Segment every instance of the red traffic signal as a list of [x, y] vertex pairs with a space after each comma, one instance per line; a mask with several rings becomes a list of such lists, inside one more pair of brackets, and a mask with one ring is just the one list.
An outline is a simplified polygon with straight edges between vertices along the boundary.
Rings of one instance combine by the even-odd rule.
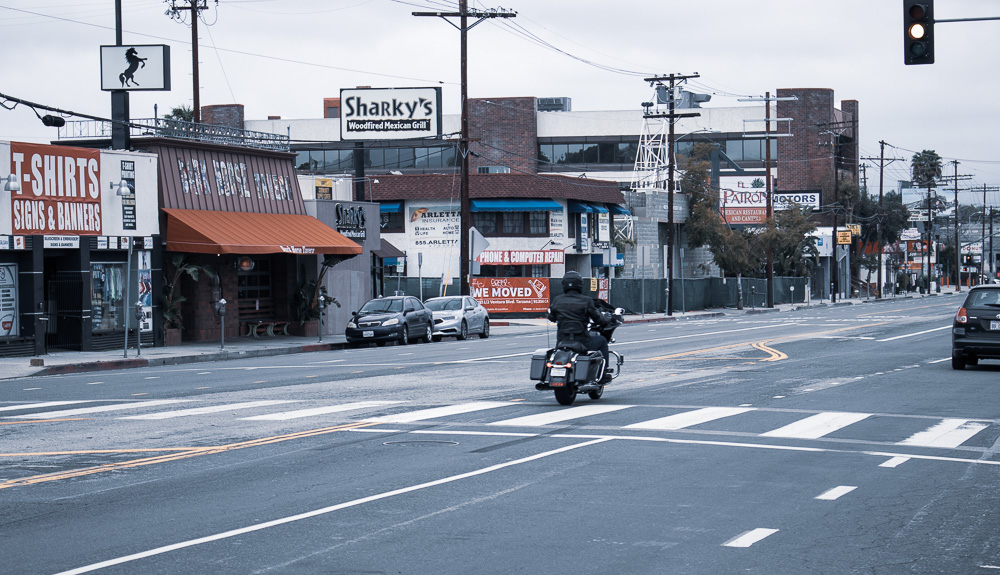
[[905, 65], [934, 64], [933, 26], [934, 22], [933, 15], [933, 0], [904, 0], [904, 61]]

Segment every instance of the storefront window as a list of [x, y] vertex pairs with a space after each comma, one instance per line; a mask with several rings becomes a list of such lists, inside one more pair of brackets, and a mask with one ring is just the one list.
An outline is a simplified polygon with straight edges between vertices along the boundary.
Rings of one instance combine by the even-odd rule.
[[125, 310], [124, 306], [126, 285], [125, 276], [125, 263], [92, 263], [92, 293], [91, 297], [92, 319], [92, 332], [101, 332], [118, 331], [125, 329]]

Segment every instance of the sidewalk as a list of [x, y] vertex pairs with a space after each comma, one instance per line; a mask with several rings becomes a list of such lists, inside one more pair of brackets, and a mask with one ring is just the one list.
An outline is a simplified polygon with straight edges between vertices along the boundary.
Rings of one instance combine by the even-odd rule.
[[[0, 380], [31, 376], [104, 371], [139, 367], [173, 365], [314, 352], [346, 348], [346, 338], [342, 335], [331, 335], [322, 339], [288, 336], [279, 336], [261, 339], [240, 337], [226, 340], [224, 347], [218, 342], [185, 343], [178, 346], [144, 348], [139, 352], [132, 346], [125, 354], [124, 345], [117, 350], [85, 352], [54, 350], [47, 354], [33, 357], [0, 357]], [[780, 304], [772, 308], [746, 308], [742, 310], [727, 308], [676, 312], [669, 316], [663, 313], [630, 314], [625, 317], [625, 323], [639, 323], [766, 313], [776, 313], [830, 306], [829, 299], [807, 303]], [[491, 333], [495, 336], [513, 335], [542, 329], [550, 323], [544, 318], [498, 319], [491, 322]], [[911, 294], [881, 299], [854, 298], [837, 301], [834, 305], [852, 305], [870, 303], [887, 303], [897, 299], [952, 294], [954, 289], [944, 288], [941, 294]]]

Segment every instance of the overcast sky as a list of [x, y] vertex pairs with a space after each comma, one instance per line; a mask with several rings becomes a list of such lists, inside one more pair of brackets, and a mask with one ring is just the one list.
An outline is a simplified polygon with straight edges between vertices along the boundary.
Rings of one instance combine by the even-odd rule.
[[[470, 8], [500, 8], [518, 13], [515, 18], [485, 20], [469, 32], [469, 95], [475, 98], [510, 96], [570, 97], [576, 111], [637, 109], [653, 92], [643, 78], [660, 74], [701, 74], [686, 88], [713, 96], [707, 107], [749, 105], [736, 100], [786, 88], [833, 88], [836, 100], [859, 100], [862, 158], [878, 158], [880, 140], [886, 142], [887, 167], [886, 187], [909, 177], [910, 157], [917, 151], [933, 149], [947, 161], [959, 160], [960, 189], [1000, 185], [1000, 78], [994, 58], [1000, 54], [1000, 21], [938, 23], [935, 27], [936, 64], [920, 66], [903, 65], [902, 0], [840, 0], [833, 2], [790, 0], [508, 0], [505, 5], [469, 1]], [[459, 31], [441, 18], [412, 16], [415, 11], [457, 11], [457, 0], [218, 0], [210, 0], [199, 22], [201, 105], [243, 103], [247, 119], [322, 117], [322, 98], [338, 96], [340, 89], [362, 85], [377, 87], [443, 86], [444, 113], [459, 113]], [[110, 118], [110, 93], [100, 91], [99, 46], [115, 44], [114, 0], [0, 0], [0, 93], [40, 104]], [[150, 118], [157, 104], [161, 115], [178, 105], [192, 103], [190, 15], [181, 23], [164, 14], [171, 1], [122, 0], [125, 44], [168, 44], [171, 48], [172, 91], [131, 93], [131, 118]], [[31, 142], [54, 141], [57, 130], [43, 126], [29, 107], [0, 110], [0, 139]], [[985, 0], [938, 0], [936, 19], [1000, 16], [1000, 2]], [[878, 161], [868, 161], [869, 188], [878, 191]], [[989, 192], [986, 202], [1000, 206], [1000, 192]], [[982, 191], [961, 198], [982, 204]], [[954, 175], [954, 166], [946, 164], [945, 175]]]

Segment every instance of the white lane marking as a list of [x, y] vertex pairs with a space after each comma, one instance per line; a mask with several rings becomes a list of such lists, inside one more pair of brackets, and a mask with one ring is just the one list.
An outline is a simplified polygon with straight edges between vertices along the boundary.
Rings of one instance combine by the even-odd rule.
[[384, 423], [407, 423], [477, 411], [511, 406], [516, 404], [508, 402], [482, 401], [480, 402], [473, 402], [426, 409], [367, 419], [364, 421]]
[[779, 531], [778, 529], [761, 528], [757, 528], [742, 534], [724, 543], [723, 546], [729, 547], [746, 548]]
[[842, 428], [862, 420], [871, 416], [871, 414], [863, 413], [824, 412], [806, 418], [774, 430], [763, 433], [762, 436], [767, 437], [817, 439]]
[[247, 409], [296, 402], [291, 400], [266, 400], [262, 401], [243, 402], [202, 407], [186, 409], [123, 417], [119, 419], [145, 420], [159, 420], [228, 411], [234, 410]]
[[529, 427], [546, 425], [615, 411], [632, 407], [631, 405], [587, 405], [554, 411], [549, 411], [539, 414], [520, 417], [489, 423], [494, 426], [525, 426]]
[[91, 400], [79, 400], [75, 401], [53, 401], [40, 403], [16, 405], [0, 407], [0, 411], [11, 411], [27, 409], [34, 409], [76, 404], [93, 402]]
[[527, 352], [494, 356], [476, 358], [472, 358], [461, 360], [445, 361], [439, 363], [446, 364], [457, 364], [491, 360], [533, 355], [534, 351]]
[[833, 501], [850, 492], [858, 488], [856, 486], [838, 486], [830, 489], [816, 497], [817, 500], [822, 500]]
[[945, 419], [936, 425], [931, 427], [924, 431], [915, 434], [903, 441], [897, 445], [905, 445], [952, 448], [957, 447], [987, 427], [987, 424], [974, 422], [962, 419]]
[[894, 468], [910, 460], [908, 457], [896, 456], [880, 464], [879, 467]]
[[562, 447], [557, 449], [451, 476], [373, 495], [310, 511], [199, 538], [172, 544], [125, 556], [120, 557], [62, 572], [55, 575], [78, 575], [137, 560], [211, 542], [218, 541], [331, 513], [337, 511], [401, 495], [482, 475], [581, 448], [592, 446], [611, 440], [611, 438], [602, 438]]
[[799, 321], [786, 323], [728, 330], [723, 330], [694, 334], [649, 339], [632, 341], [617, 341], [615, 346], [640, 344], [674, 340], [686, 339], [749, 331], [801, 325]]
[[333, 363], [344, 362], [347, 360], [343, 359], [334, 359], [336, 360], [318, 361], [314, 362], [310, 362], [310, 364], [326, 364]]
[[949, 325], [941, 327], [903, 335], [883, 339], [875, 340], [878, 342], [886, 342], [925, 334], [948, 329], [952, 329], [950, 323]]
[[[952, 358], [948, 357], [947, 357], [942, 359], [930, 361], [927, 363], [931, 364], [935, 364], [945, 362], [950, 360]], [[881, 374], [877, 374], [875, 375], [879, 375]]]
[[626, 429], [673, 430], [677, 430], [719, 419], [744, 413], [750, 411], [755, 411], [751, 408], [745, 408], [709, 407], [633, 424], [625, 426]]
[[403, 401], [363, 401], [351, 403], [298, 410], [254, 416], [240, 419], [245, 420], [250, 420], [263, 421], [268, 420], [273, 421], [288, 420], [354, 410], [404, 403]]
[[186, 402], [191, 400], [153, 400], [147, 401], [100, 406], [48, 412], [27, 415], [13, 416], [13, 417], [25, 419], [46, 418], [54, 418], [71, 416], [102, 412], [135, 409]]
[[102, 381], [95, 381], [97, 382], [92, 382], [86, 384], [88, 385], [97, 385], [105, 383]]

